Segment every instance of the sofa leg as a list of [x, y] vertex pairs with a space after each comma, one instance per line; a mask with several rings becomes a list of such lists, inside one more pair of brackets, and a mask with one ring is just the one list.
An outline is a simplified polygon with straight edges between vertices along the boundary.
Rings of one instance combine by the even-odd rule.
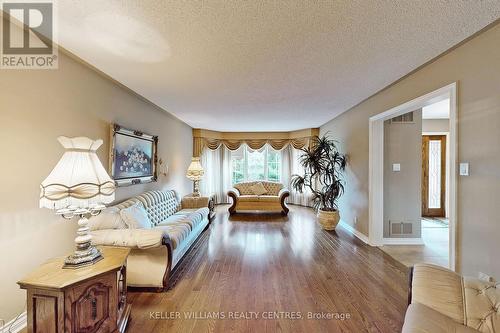
[[408, 292], [407, 305], [409, 306], [412, 302], [412, 290], [413, 276], [414, 268], [412, 265], [409, 270], [408, 283]]
[[162, 241], [163, 245], [165, 245], [167, 249], [167, 255], [168, 261], [166, 270], [163, 277], [163, 288], [157, 288], [160, 289], [164, 289], [158, 292], [160, 292], [168, 290], [168, 285], [171, 272], [172, 265], [173, 249], [172, 242], [169, 236], [168, 235], [164, 235], [164, 237]]
[[207, 224], [204, 228], [203, 231], [204, 232], [209, 229], [211, 223], [210, 222], [208, 223]]
[[169, 289], [168, 288], [162, 287], [142, 287], [130, 286], [126, 288], [128, 292], [143, 292], [160, 293], [165, 292]]

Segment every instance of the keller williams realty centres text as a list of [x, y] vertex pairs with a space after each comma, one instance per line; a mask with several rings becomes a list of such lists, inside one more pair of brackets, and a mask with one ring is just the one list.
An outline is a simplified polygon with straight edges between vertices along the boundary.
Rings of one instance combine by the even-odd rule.
[[169, 312], [153, 311], [149, 313], [149, 319], [154, 320], [171, 320], [175, 319], [196, 320], [226, 320], [281, 320], [279, 319], [296, 320], [347, 320], [351, 319], [351, 313], [325, 312], [311, 312], [289, 311], [265, 311], [263, 312], [247, 311], [188, 311], [184, 312], [176, 311]]

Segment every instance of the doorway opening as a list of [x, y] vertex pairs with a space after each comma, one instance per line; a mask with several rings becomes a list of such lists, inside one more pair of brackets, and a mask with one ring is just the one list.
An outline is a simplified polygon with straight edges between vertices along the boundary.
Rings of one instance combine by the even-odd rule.
[[[456, 219], [456, 190], [457, 138], [456, 115], [456, 82], [372, 117], [369, 122], [370, 136], [369, 158], [370, 162], [369, 199], [370, 210], [369, 217], [369, 240], [371, 245], [390, 249], [402, 255], [409, 265], [418, 262], [432, 262], [455, 270]], [[400, 134], [405, 131], [394, 126], [402, 122], [407, 128], [414, 127], [416, 132], [411, 132], [412, 144], [408, 144], [409, 136]], [[411, 160], [404, 146], [405, 142], [412, 151]], [[406, 211], [400, 207], [406, 203], [411, 203]], [[412, 184], [412, 191], [408, 192], [408, 184]], [[410, 258], [410, 254], [414, 254], [414, 258]]]
[[422, 229], [421, 233], [428, 261], [442, 266], [449, 267], [450, 236], [449, 223], [449, 190], [450, 176], [449, 172], [450, 156], [448, 141], [450, 128], [450, 103], [449, 99], [445, 99], [422, 108], [422, 183], [421, 188], [422, 218], [421, 223]]

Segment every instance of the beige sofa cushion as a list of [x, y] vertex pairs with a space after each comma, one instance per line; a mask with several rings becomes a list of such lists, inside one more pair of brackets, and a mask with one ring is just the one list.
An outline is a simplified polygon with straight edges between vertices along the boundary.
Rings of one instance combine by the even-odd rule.
[[263, 195], [265, 196], [251, 195], [241, 195], [243, 196], [239, 196], [238, 199], [241, 202], [279, 202], [279, 197], [277, 196]]
[[411, 303], [407, 310], [403, 327], [402, 333], [477, 333], [478, 331], [458, 323], [450, 318], [424, 305], [417, 303]]
[[238, 201], [243, 202], [257, 202], [258, 200], [258, 196], [256, 195], [242, 195], [238, 197]]
[[164, 234], [161, 230], [147, 229], [107, 229], [103, 230], [96, 230], [91, 232], [92, 238], [92, 242], [94, 245], [115, 246], [120, 246], [141, 249], [147, 249], [161, 246]]
[[192, 209], [183, 209], [170, 216], [165, 220], [157, 225], [162, 226], [170, 225], [178, 223], [185, 223], [189, 225], [192, 230], [196, 228], [202, 222], [205, 217], [208, 217], [209, 211], [208, 207], [202, 207], [204, 208]]
[[249, 188], [252, 190], [253, 194], [258, 195], [263, 195], [267, 193], [267, 191], [263, 184], [260, 182], [254, 184]]
[[464, 313], [464, 308], [462, 290], [462, 277], [454, 272], [438, 266], [429, 264], [420, 264], [414, 266], [412, 286], [412, 303], [420, 303], [441, 313], [451, 318], [461, 324], [465, 324]]
[[98, 230], [111, 229], [123, 229], [127, 228], [126, 224], [122, 219], [120, 215], [120, 210], [116, 207], [109, 207], [104, 210], [98, 215], [90, 218], [88, 224], [90, 231]]
[[278, 196], [270, 195], [266, 195], [264, 196], [260, 196], [258, 197], [258, 201], [263, 202], [279, 202], [279, 198]]
[[169, 235], [173, 245], [173, 249], [176, 249], [190, 234], [192, 230], [196, 228], [208, 217], [209, 211], [208, 207], [205, 207], [197, 209], [191, 209], [181, 210], [168, 218], [157, 226], [152, 229], [157, 230], [161, 230]]
[[159, 226], [163, 226], [170, 225], [181, 222], [186, 216], [182, 214], [177, 214], [177, 213], [175, 214], [170, 216], [162, 222], [157, 225]]
[[120, 215], [122, 219], [125, 223], [129, 229], [149, 229], [153, 226], [150, 220], [142, 203], [138, 202], [133, 205], [129, 207], [125, 208], [120, 211]]
[[154, 227], [153, 230], [160, 230], [164, 233], [168, 234], [172, 243], [172, 247], [174, 251], [182, 242], [182, 241], [188, 237], [191, 231], [191, 227], [188, 223], [178, 222], [178, 223], [167, 225], [159, 225]]

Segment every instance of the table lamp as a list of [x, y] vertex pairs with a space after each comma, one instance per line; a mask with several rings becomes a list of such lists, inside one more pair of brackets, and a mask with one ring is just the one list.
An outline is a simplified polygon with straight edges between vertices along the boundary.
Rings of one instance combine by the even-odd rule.
[[204, 170], [200, 163], [200, 158], [198, 157], [193, 157], [186, 174], [186, 177], [194, 182], [194, 191], [193, 196], [198, 197], [200, 196], [199, 187], [199, 182], [202, 178], [204, 174]]
[[76, 268], [91, 265], [103, 258], [101, 252], [91, 244], [91, 235], [89, 234], [88, 219], [93, 216], [97, 215], [105, 208], [104, 204], [111, 203], [114, 199], [115, 183], [106, 172], [95, 151], [103, 144], [102, 140], [95, 141], [85, 137], [70, 138], [61, 136], [57, 139], [66, 150], [60, 160], [50, 174], [41, 184], [40, 207], [52, 209], [59, 215], [66, 219], [79, 218], [78, 224], [77, 237], [75, 238], [76, 248], [74, 253], [65, 259], [64, 268]]

